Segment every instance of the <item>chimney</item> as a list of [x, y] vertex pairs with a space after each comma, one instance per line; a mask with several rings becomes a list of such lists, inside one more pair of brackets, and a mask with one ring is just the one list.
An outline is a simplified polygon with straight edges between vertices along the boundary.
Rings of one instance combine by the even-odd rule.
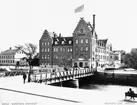
[[95, 30], [95, 14], [93, 14], [93, 30]]
[[10, 51], [12, 49], [10, 46]]

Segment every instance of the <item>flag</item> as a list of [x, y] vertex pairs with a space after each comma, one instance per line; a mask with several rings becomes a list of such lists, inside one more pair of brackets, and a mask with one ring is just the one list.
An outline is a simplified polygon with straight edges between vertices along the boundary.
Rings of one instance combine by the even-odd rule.
[[74, 12], [76, 13], [81, 12], [82, 12], [84, 8], [84, 4], [76, 8]]

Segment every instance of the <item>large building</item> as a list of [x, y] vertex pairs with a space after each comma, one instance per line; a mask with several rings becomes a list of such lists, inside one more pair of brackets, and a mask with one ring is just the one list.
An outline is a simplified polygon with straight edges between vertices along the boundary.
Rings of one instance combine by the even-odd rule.
[[112, 51], [112, 43], [111, 45], [108, 41], [108, 39], [98, 39], [97, 41], [96, 54], [99, 68], [100, 67], [104, 67], [102, 66], [108, 65], [109, 66], [111, 64], [112, 56], [111, 57]]
[[18, 49], [13, 49], [11, 48], [7, 50], [0, 53], [0, 65], [3, 66], [15, 66], [18, 61], [20, 61], [18, 62], [22, 61], [24, 62], [20, 62], [23, 63], [19, 65], [25, 65], [23, 64], [27, 62], [25, 62], [21, 59], [24, 57], [26, 57], [26, 56], [22, 51]]
[[[107, 43], [107, 39], [103, 40], [99, 40], [95, 30], [95, 15], [93, 15], [93, 24], [92, 26], [90, 22], [86, 22], [82, 17], [79, 21], [74, 31], [72, 36], [68, 37], [64, 37], [60, 34], [58, 35], [54, 32], [52, 33], [45, 30], [42, 36], [39, 41], [39, 47], [40, 61], [40, 65], [53, 65], [64, 66], [68, 66], [87, 67], [85, 66], [92, 67], [101, 66], [104, 64], [108, 63], [111, 50], [112, 50], [112, 46], [108, 44]], [[102, 61], [103, 60], [105, 61]]]

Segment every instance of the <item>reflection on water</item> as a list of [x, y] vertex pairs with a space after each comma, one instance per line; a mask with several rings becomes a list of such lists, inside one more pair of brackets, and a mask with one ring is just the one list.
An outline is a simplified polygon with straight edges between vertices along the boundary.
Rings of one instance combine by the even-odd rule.
[[85, 84], [84, 86], [80, 86], [79, 88], [84, 89], [90, 89], [103, 90], [108, 87], [108, 85], [98, 84]]

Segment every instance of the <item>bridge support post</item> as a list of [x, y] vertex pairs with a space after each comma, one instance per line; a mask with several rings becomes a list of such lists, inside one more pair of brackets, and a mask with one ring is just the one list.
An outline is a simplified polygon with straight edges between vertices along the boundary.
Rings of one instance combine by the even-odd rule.
[[61, 81], [60, 84], [61, 88], [62, 86], [62, 82], [64, 81]]

